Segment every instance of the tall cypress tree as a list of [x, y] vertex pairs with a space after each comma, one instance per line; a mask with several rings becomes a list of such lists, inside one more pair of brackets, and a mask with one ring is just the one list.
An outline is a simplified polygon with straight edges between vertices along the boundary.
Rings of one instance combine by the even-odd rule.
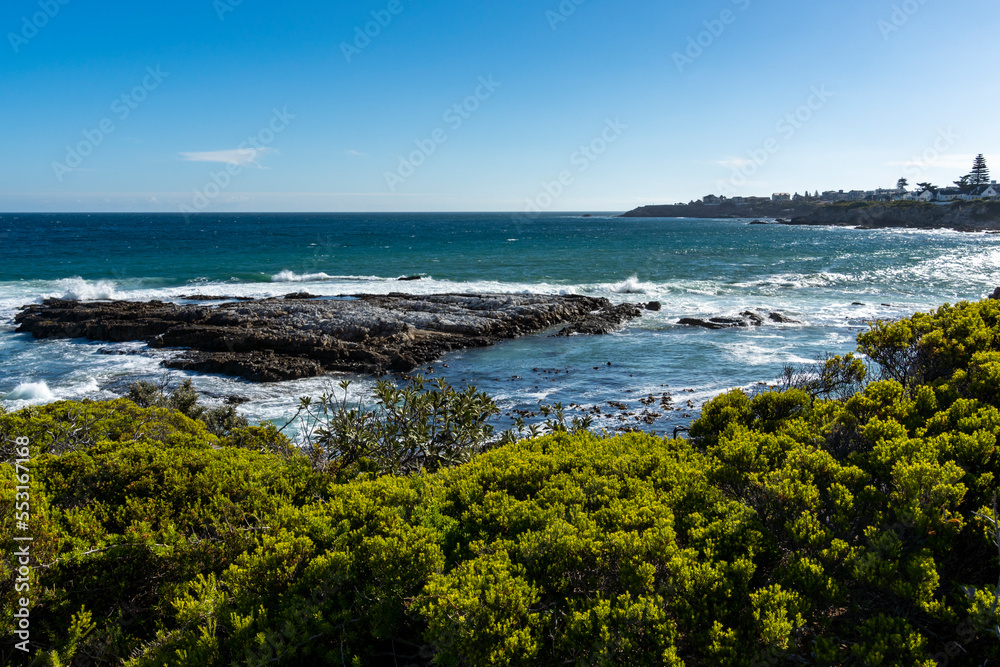
[[985, 158], [983, 154], [979, 154], [974, 161], [973, 168], [969, 175], [969, 180], [972, 185], [988, 185], [990, 182], [990, 175]]

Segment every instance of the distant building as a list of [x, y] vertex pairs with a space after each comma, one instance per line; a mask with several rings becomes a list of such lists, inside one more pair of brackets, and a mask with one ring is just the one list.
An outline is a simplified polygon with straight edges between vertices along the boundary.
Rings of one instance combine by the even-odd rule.
[[959, 188], [946, 188], [938, 191], [935, 200], [941, 202], [946, 202], [964, 199], [966, 197]]
[[724, 197], [708, 195], [698, 202], [690, 203], [717, 206], [728, 203], [738, 206], [750, 206], [768, 204], [774, 202], [798, 202], [804, 200], [818, 200], [824, 203], [870, 201], [874, 202], [913, 201], [945, 203], [955, 201], [967, 201], [984, 199], [993, 200], [1000, 200], [1000, 186], [995, 180], [988, 185], [982, 185], [964, 192], [957, 188], [927, 189], [908, 191], [904, 188], [880, 188], [866, 191], [860, 190], [828, 190], [821, 193], [817, 190], [814, 195], [806, 191], [804, 195], [784, 193], [775, 193], [770, 197], [746, 196]]
[[904, 196], [896, 198], [899, 200], [929, 202], [934, 201], [936, 197], [936, 192], [929, 189], [922, 190], [908, 193]]
[[866, 193], [869, 200], [879, 202], [887, 202], [895, 200], [900, 194], [897, 189], [888, 189], [880, 188]]
[[990, 185], [985, 185], [979, 186], [970, 194], [970, 199], [995, 199], [1000, 198], [1000, 185], [997, 184], [996, 181], [992, 181]]

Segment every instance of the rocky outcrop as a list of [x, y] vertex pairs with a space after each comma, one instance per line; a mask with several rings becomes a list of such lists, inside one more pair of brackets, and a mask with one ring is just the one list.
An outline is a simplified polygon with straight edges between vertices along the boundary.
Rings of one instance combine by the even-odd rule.
[[678, 321], [680, 325], [697, 327], [714, 330], [762, 326], [768, 320], [775, 323], [786, 324], [799, 324], [800, 322], [777, 312], [759, 311], [745, 311], [736, 317], [713, 317], [708, 319], [694, 318], [683, 318]]
[[619, 329], [628, 321], [642, 316], [642, 311], [639, 307], [629, 304], [614, 306], [609, 305], [562, 329], [556, 336], [585, 335], [603, 335]]
[[269, 382], [310, 377], [333, 371], [380, 375], [390, 372], [407, 372], [434, 360], [449, 350], [488, 346], [498, 342], [568, 324], [569, 333], [608, 333], [642, 313], [636, 306], [613, 306], [608, 300], [579, 296], [504, 295], [425, 295], [389, 294], [331, 298], [303, 295], [238, 303], [181, 305], [161, 302], [81, 302], [50, 299], [38, 305], [25, 306], [15, 318], [19, 331], [30, 333], [36, 338], [80, 338], [111, 342], [144, 341], [152, 347], [185, 349], [179, 357], [168, 362], [169, 367], [239, 376], [252, 381]]
[[711, 219], [728, 218], [743, 218], [756, 219], [760, 225], [767, 218], [789, 218], [807, 215], [822, 205], [819, 201], [805, 200], [752, 203], [748, 205], [737, 205], [728, 199], [718, 204], [708, 205], [701, 202], [686, 204], [662, 205], [652, 205], [639, 207], [620, 216], [625, 218], [638, 217]]

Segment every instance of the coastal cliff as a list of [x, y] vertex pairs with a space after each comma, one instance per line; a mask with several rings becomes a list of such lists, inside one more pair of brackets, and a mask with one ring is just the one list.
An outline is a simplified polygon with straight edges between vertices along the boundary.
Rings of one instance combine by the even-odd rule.
[[721, 203], [713, 205], [698, 202], [690, 204], [662, 205], [650, 205], [637, 208], [624, 214], [620, 217], [688, 218], [705, 219], [732, 218], [789, 218], [805, 216], [822, 206], [815, 202], [794, 202], [786, 201], [737, 205], [728, 200]]
[[806, 225], [854, 226], [865, 229], [886, 228], [951, 229], [962, 231], [1000, 230], [1000, 202], [983, 201], [957, 202], [947, 205], [942, 205], [920, 202], [899, 201], [882, 203], [863, 202], [844, 204], [834, 204], [820, 207], [805, 215], [797, 217], [783, 224]]
[[647, 217], [710, 219], [731, 218], [777, 218], [782, 224], [803, 225], [849, 226], [867, 229], [886, 228], [949, 229], [963, 231], [1000, 230], [1000, 201], [960, 201], [943, 205], [911, 201], [879, 202], [859, 202], [824, 204], [813, 202], [776, 202], [738, 206], [728, 201], [715, 205], [699, 203], [684, 205], [658, 205], [641, 207], [623, 214], [624, 218]]

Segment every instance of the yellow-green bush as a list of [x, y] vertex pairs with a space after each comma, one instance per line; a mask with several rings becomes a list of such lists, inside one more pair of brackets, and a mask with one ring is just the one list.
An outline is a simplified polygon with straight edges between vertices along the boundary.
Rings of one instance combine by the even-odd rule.
[[[459, 466], [405, 476], [361, 475], [348, 482], [315, 467], [272, 428], [238, 428], [220, 438], [179, 413], [121, 402], [61, 403], [0, 416], [5, 457], [19, 435], [33, 440], [33, 649], [52, 664], [131, 665], [701, 665], [898, 665], [977, 664], [1000, 658], [995, 604], [999, 564], [992, 523], [1000, 426], [1000, 302], [948, 306], [903, 322], [880, 324], [862, 336], [859, 348], [875, 362], [873, 381], [840, 401], [825, 383], [753, 396], [731, 391], [709, 403], [685, 440], [563, 432], [502, 446]], [[7, 551], [0, 565], [2, 663], [29, 663], [11, 648], [14, 563]], [[9, 545], [14, 497], [13, 466], [0, 467], [0, 529]], [[861, 382], [856, 359], [826, 362], [844, 381]]]

